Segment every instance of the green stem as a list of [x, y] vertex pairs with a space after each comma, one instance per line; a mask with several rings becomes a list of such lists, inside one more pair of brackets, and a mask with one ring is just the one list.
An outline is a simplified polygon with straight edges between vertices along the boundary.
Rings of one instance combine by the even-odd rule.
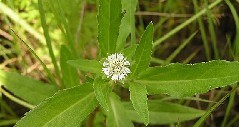
[[[166, 34], [161, 38], [155, 41], [153, 46], [155, 47], [160, 44], [167, 39], [178, 32], [186, 26], [188, 25], [194, 21], [199, 17], [206, 13], [206, 11], [207, 9], [205, 8], [199, 12], [195, 15], [190, 18], [183, 23], [178, 26]], [[224, 0], [216, 0], [208, 6], [208, 9], [212, 9], [214, 7], [218, 4]]]
[[153, 57], [151, 58], [151, 62], [156, 63], [162, 65], [165, 61], [161, 59]]
[[[228, 105], [227, 106], [226, 113], [225, 113], [223, 121], [221, 127], [225, 127], [226, 125], [226, 123], [228, 119], [230, 111], [234, 103], [234, 99], [236, 94], [236, 91], [232, 92], [230, 96]], [[235, 85], [234, 87], [236, 87]]]
[[193, 38], [196, 34], [198, 32], [196, 31], [190, 35], [176, 50], [165, 60], [164, 65], [166, 65], [170, 63], [180, 52]]
[[18, 121], [20, 120], [18, 119], [12, 119], [10, 120], [1, 120], [0, 125], [1, 126], [6, 126], [13, 125]]
[[239, 16], [238, 16], [236, 8], [234, 6], [230, 1], [231, 0], [225, 0], [226, 3], [231, 11], [232, 14], [235, 22], [236, 28], [236, 35], [234, 41], [235, 56], [237, 56], [236, 59], [237, 61], [239, 58], [238, 59], [239, 54], [239, 42], [238, 44], [239, 40]]
[[232, 119], [227, 125], [227, 127], [231, 127], [233, 124], [239, 120], [239, 115], [238, 115]]
[[206, 6], [206, 10], [208, 19], [209, 27], [209, 31], [210, 33], [213, 46], [214, 54], [214, 58], [219, 59], [219, 53], [217, 47], [217, 41], [216, 37], [215, 30], [212, 18], [211, 19], [212, 15], [211, 12], [208, 6], [208, 0], [204, 0], [204, 2]]
[[[200, 17], [199, 16], [197, 21], [199, 26], [199, 27], [202, 38], [202, 42], [203, 41], [206, 54], [207, 60], [208, 60], [212, 59], [210, 57], [210, 53], [209, 44], [207, 39], [207, 35], [205, 29], [202, 18]], [[197, 0], [193, 0], [194, 8], [195, 8], [195, 12], [198, 13], [199, 8], [198, 10]]]
[[228, 93], [218, 102], [214, 105], [208, 110], [207, 111], [194, 125], [193, 127], [200, 127], [201, 125], [212, 112], [219, 106], [224, 102], [222, 101], [225, 101], [232, 93], [236, 91], [237, 87], [238, 86], [235, 87]]
[[12, 95], [8, 92], [5, 90], [0, 86], [0, 92], [2, 93], [11, 100], [21, 105], [30, 109], [33, 109], [35, 106], [24, 101], [23, 101]]

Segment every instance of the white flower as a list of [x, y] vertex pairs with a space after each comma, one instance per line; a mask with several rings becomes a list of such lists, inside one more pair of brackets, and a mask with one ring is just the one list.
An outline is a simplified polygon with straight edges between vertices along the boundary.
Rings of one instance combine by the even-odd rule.
[[113, 54], [109, 55], [103, 64], [103, 66], [102, 70], [105, 74], [108, 77], [106, 78], [110, 78], [115, 81], [117, 80], [121, 80], [125, 79], [127, 75], [131, 72], [129, 68], [130, 64], [123, 55], [124, 54], [118, 53]]

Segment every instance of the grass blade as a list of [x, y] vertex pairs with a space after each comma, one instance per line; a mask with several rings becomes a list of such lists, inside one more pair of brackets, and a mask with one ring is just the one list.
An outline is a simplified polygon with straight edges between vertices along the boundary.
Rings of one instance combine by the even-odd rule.
[[41, 64], [43, 68], [47, 73], [49, 77], [51, 82], [56, 85], [57, 85], [57, 84], [52, 73], [50, 71], [45, 64], [40, 58], [28, 44], [17, 35], [13, 29], [10, 30], [16, 35], [19, 40], [20, 38], [20, 40], [28, 49]]
[[[236, 27], [236, 31], [234, 43], [235, 56], [239, 56], [239, 42], [238, 44], [239, 40], [239, 17], [237, 13], [236, 9], [233, 5], [229, 0], [225, 0], [226, 3], [230, 9], [234, 18]], [[235, 59], [239, 59], [238, 57]]]
[[[199, 28], [201, 33], [202, 39], [204, 46], [206, 54], [207, 61], [208, 60], [212, 59], [211, 58], [210, 54], [209, 43], [207, 39], [207, 35], [206, 37], [207, 34], [205, 30], [205, 29], [202, 18], [200, 17], [198, 17], [198, 21], [197, 19], [199, 26]], [[198, 9], [197, 0], [193, 0], [194, 7], [195, 9], [195, 13], [198, 13]]]
[[[233, 106], [236, 93], [236, 91], [233, 91], [230, 95], [229, 102], [226, 109], [226, 113], [225, 113], [223, 121], [221, 127], [226, 127], [227, 121], [229, 117], [230, 112], [233, 107], [231, 106]], [[236, 87], [238, 86], [233, 86]]]
[[164, 64], [169, 64], [180, 52], [193, 38], [196, 34], [198, 32], [195, 32], [189, 36], [175, 51], [167, 58]]
[[45, 35], [46, 42], [50, 56], [55, 69], [56, 73], [57, 76], [60, 81], [62, 80], [60, 75], [60, 71], [58, 66], [56, 60], [52, 47], [51, 40], [49, 33], [48, 27], [46, 23], [46, 19], [44, 10], [42, 2], [42, 0], [38, 0], [38, 5], [40, 14], [42, 27], [44, 32], [44, 37]]
[[211, 10], [209, 8], [208, 4], [208, 0], [204, 0], [204, 2], [206, 6], [206, 12], [208, 19], [209, 27], [209, 31], [211, 36], [213, 47], [214, 53], [214, 57], [215, 59], [219, 59], [219, 53], [217, 47], [216, 33], [215, 30], [212, 18]]
[[200, 127], [201, 125], [212, 112], [224, 102], [222, 101], [224, 101], [229, 97], [231, 93], [235, 91], [237, 88], [238, 87], [234, 87], [231, 91], [232, 92], [230, 92], [224, 96], [221, 100], [211, 107], [199, 120], [195, 123], [193, 127]]
[[[206, 8], [204, 8], [204, 9], [200, 11], [195, 15], [187, 20], [183, 23], [178, 26], [169, 32], [159, 39], [155, 41], [153, 45], [154, 47], [160, 44], [167, 39], [178, 32], [186, 26], [188, 25], [194, 21], [199, 17], [206, 13]], [[211, 9], [223, 1], [224, 0], [216, 0], [208, 6], [208, 9]]]
[[16, 102], [18, 104], [30, 109], [32, 109], [36, 106], [34, 105], [33, 105], [20, 99], [19, 98], [12, 95], [11, 96], [11, 92], [10, 94], [7, 90], [4, 90], [4, 89], [0, 87], [0, 93], [4, 95], [8, 98], [14, 102]]

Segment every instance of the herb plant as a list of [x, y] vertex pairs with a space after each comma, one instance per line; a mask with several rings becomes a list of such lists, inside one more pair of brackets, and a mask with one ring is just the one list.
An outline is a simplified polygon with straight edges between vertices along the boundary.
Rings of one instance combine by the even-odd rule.
[[[132, 23], [134, 27], [134, 19], [133, 14], [136, 8], [137, 0], [130, 0], [130, 7], [126, 8], [126, 13], [123, 12], [122, 5], [120, 0], [99, 0], [98, 29], [98, 40], [100, 52], [98, 58], [94, 60], [83, 59], [79, 59], [68, 26], [67, 22], [59, 10], [57, 19], [64, 30], [69, 45], [62, 45], [60, 52], [60, 66], [59, 68], [52, 49], [51, 42], [47, 27], [42, 0], [39, 0], [39, 9], [41, 16], [41, 21], [50, 55], [56, 71], [56, 76], [59, 80], [58, 82], [42, 61], [41, 63], [50, 78], [49, 84], [12, 72], [0, 71], [0, 81], [6, 89], [10, 91], [23, 100], [18, 102], [32, 110], [26, 113], [24, 117], [16, 123], [15, 127], [71, 127], [84, 126], [87, 122], [97, 124], [97, 120], [102, 126], [113, 127], [134, 127], [133, 122], [146, 125], [161, 125], [177, 123], [200, 118], [194, 125], [195, 127], [200, 126], [212, 111], [222, 103], [230, 94], [226, 95], [222, 100], [218, 102], [209, 110], [205, 111], [166, 101], [162, 99], [148, 99], [155, 95], [167, 95], [176, 99], [188, 97], [206, 92], [213, 89], [230, 85], [233, 87], [232, 92], [236, 90], [236, 84], [239, 80], [239, 61], [232, 62], [221, 60], [214, 60], [209, 62], [192, 64], [184, 64], [178, 63], [161, 66], [151, 67], [150, 64], [151, 57], [154, 47], [159, 44], [166, 38], [165, 36], [154, 44], [153, 40], [154, 26], [152, 22], [149, 23], [141, 37], [139, 42], [136, 42], [134, 29]], [[121, 89], [128, 91], [130, 97], [120, 97], [119, 93]], [[85, 74], [83, 83], [79, 83], [78, 69]], [[131, 43], [126, 46], [126, 39], [130, 34]], [[31, 48], [27, 48], [40, 60]], [[215, 6], [219, 0], [208, 7]], [[61, 10], [60, 5], [55, 8]], [[181, 29], [179, 26], [174, 32]], [[52, 4], [51, 0], [48, 2]]]

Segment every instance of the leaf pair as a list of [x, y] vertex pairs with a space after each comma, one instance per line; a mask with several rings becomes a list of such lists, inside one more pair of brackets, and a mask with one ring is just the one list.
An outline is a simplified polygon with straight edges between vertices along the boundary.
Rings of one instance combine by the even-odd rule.
[[[133, 58], [135, 63], [132, 65], [131, 70], [132, 72], [130, 76], [131, 77], [135, 78], [136, 77], [142, 72], [149, 67], [151, 56], [153, 44], [153, 25], [151, 22], [147, 27], [141, 38], [140, 42], [136, 49], [135, 54]], [[134, 82], [131, 82], [129, 83], [130, 87], [129, 86], [130, 94], [130, 99], [132, 103], [134, 108], [137, 112], [144, 123], [146, 126], [149, 122], [149, 114], [147, 102], [147, 90], [145, 85], [143, 84], [138, 83]]]

